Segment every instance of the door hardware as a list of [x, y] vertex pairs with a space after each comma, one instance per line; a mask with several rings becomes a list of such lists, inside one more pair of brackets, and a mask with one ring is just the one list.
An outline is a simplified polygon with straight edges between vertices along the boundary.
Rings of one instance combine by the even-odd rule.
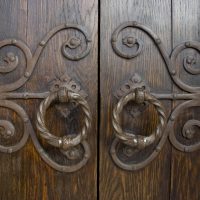
[[[0, 106], [14, 111], [22, 120], [24, 128], [24, 132], [18, 143], [10, 146], [0, 145], [0, 152], [12, 153], [17, 151], [23, 147], [26, 143], [30, 134], [33, 143], [37, 151], [45, 162], [53, 168], [62, 172], [73, 172], [78, 170], [86, 164], [90, 156], [90, 150], [88, 142], [85, 140], [91, 125], [91, 115], [89, 106], [86, 100], [87, 94], [76, 82], [65, 73], [54, 82], [49, 91], [41, 92], [13, 92], [24, 85], [30, 78], [43, 50], [49, 41], [58, 33], [64, 30], [72, 29], [80, 32], [84, 37], [84, 41], [76, 37], [72, 37], [63, 43], [61, 50], [62, 55], [67, 59], [74, 61], [81, 60], [89, 54], [91, 47], [91, 40], [89, 35], [85, 28], [81, 26], [72, 24], [63, 24], [54, 28], [50, 31], [47, 34], [39, 44], [33, 56], [30, 49], [22, 40], [12, 39], [6, 39], [0, 42], [0, 48], [7, 46], [14, 46], [23, 52], [26, 60], [26, 68], [22, 76], [14, 82], [0, 85]], [[85, 117], [81, 133], [76, 135], [68, 135], [60, 137], [51, 134], [46, 126], [45, 120], [45, 116], [47, 109], [54, 100], [63, 103], [74, 102], [74, 108], [80, 104]], [[29, 99], [43, 99], [37, 114], [37, 119], [36, 123], [40, 133], [40, 136], [49, 144], [59, 148], [62, 155], [68, 160], [68, 164], [61, 164], [49, 156], [38, 140], [36, 133], [27, 113], [20, 105], [13, 101], [20, 99], [24, 100]], [[3, 59], [3, 64], [0, 65], [0, 73], [7, 73], [17, 70], [19, 58], [14, 53], [10, 52]], [[10, 140], [15, 133], [16, 129], [14, 125], [9, 120], [0, 120], [0, 136]], [[85, 48], [81, 48], [81, 52], [74, 54], [70, 53], [69, 49], [75, 49], [80, 46], [82, 42], [86, 43]]]
[[[164, 128], [166, 124], [166, 115], [164, 109], [164, 108], [158, 100], [152, 95], [141, 88], [136, 88], [134, 91], [129, 93], [125, 96], [120, 99], [113, 110], [113, 115], [112, 122], [115, 132], [116, 137], [122, 141], [123, 143], [141, 150], [150, 145], [160, 138], [162, 134]], [[131, 134], [122, 130], [122, 128], [120, 124], [121, 119], [120, 115], [125, 105], [131, 101], [132, 101], [139, 105], [145, 102], [152, 104], [155, 108], [159, 116], [159, 124], [156, 129], [151, 135], [147, 136], [146, 136]]]
[[[63, 167], [63, 171], [70, 172], [75, 171], [79, 169], [84, 165], [85, 165], [88, 160], [90, 156], [90, 149], [88, 143], [85, 141], [87, 137], [88, 131], [90, 129], [91, 125], [91, 115], [89, 106], [86, 100], [79, 93], [75, 93], [74, 91], [67, 89], [67, 87], [61, 87], [58, 91], [54, 92], [51, 92], [40, 104], [40, 105], [39, 109], [37, 113], [36, 126], [40, 133], [40, 137], [41, 137], [49, 144], [54, 147], [56, 147], [60, 149], [60, 151], [70, 159], [74, 159], [78, 158], [79, 154], [77, 147], [77, 145], [82, 144], [84, 149], [84, 155], [82, 159], [78, 164], [70, 165], [70, 167]], [[76, 135], [67, 135], [60, 137], [53, 135], [48, 129], [45, 122], [45, 116], [48, 108], [54, 101], [57, 101], [61, 103], [69, 103], [70, 101], [76, 103], [80, 105], [84, 113], [84, 124], [82, 129], [80, 133]]]
[[[192, 152], [200, 148], [200, 142], [197, 136], [197, 128], [200, 128], [200, 120], [192, 118], [186, 121], [183, 126], [181, 132], [181, 140], [176, 135], [175, 125], [179, 118], [180, 112], [192, 107], [200, 107], [200, 87], [189, 85], [181, 80], [175, 68], [175, 63], [178, 56], [185, 49], [190, 48], [200, 52], [200, 43], [196, 41], [187, 41], [175, 47], [170, 55], [168, 54], [162, 41], [152, 30], [140, 23], [134, 21], [132, 22], [126, 22], [122, 24], [113, 32], [111, 40], [113, 51], [119, 56], [125, 59], [130, 59], [140, 55], [142, 53], [141, 43], [144, 48], [144, 44], [142, 42], [138, 43], [135, 41], [141, 41], [141, 40], [132, 35], [125, 36], [120, 41], [119, 33], [125, 29], [130, 28], [138, 29], [148, 35], [153, 41], [159, 51], [169, 73], [171, 79], [174, 84], [185, 93], [152, 93], [151, 90], [138, 74], [134, 74], [126, 83], [121, 86], [118, 90], [114, 91], [114, 95], [119, 101], [116, 105], [113, 111], [113, 117], [112, 119], [114, 132], [116, 137], [112, 143], [110, 151], [111, 156], [116, 164], [120, 167], [126, 170], [135, 170], [140, 169], [148, 165], [157, 155], [162, 148], [168, 136], [171, 143], [178, 150], [185, 152]], [[133, 110], [129, 108], [129, 112], [133, 118], [138, 116], [142, 112], [144, 112], [149, 103], [143, 104], [138, 104], [140, 101], [137, 96], [141, 96], [141, 102], [145, 102], [145, 94], [151, 95], [152, 99], [156, 100], [156, 105], [159, 105], [163, 114], [159, 113], [160, 118], [162, 115], [163, 127], [161, 137], [158, 137], [158, 141], [154, 140], [150, 144], [151, 148], [144, 144], [144, 136], [124, 132], [121, 127], [120, 115], [119, 115], [127, 101], [132, 100], [139, 105]], [[186, 72], [192, 75], [199, 75], [200, 71], [194, 67], [196, 60], [195, 56], [187, 55], [183, 60], [183, 66]], [[171, 111], [170, 115], [166, 121], [166, 126], [164, 126], [165, 114], [164, 109], [159, 100], [184, 100]], [[121, 44], [127, 46], [128, 38], [133, 38], [135, 39], [128, 42], [132, 44], [127, 47], [131, 48], [136, 44], [137, 48], [133, 48], [133, 52], [125, 53], [124, 48], [120, 48]], [[144, 159], [137, 160], [135, 154], [141, 155], [148, 151], [150, 153], [143, 158]], [[140, 148], [137, 138], [143, 138]], [[136, 88], [143, 88], [142, 92]], [[135, 145], [132, 144], [135, 138]]]

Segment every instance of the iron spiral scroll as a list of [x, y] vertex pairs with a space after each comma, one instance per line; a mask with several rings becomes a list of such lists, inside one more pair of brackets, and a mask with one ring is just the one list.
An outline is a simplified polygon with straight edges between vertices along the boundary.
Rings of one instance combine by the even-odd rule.
[[[124, 133], [121, 128], [120, 123], [120, 119], [118, 113], [116, 114], [117, 106], [119, 108], [128, 96], [135, 95], [135, 89], [138, 87], [146, 87], [146, 85], [139, 74], [135, 74], [122, 86], [113, 94], [119, 100], [115, 107], [114, 107], [112, 120], [115, 138], [112, 143], [110, 151], [112, 158], [116, 164], [123, 169], [134, 171], [145, 167], [156, 157], [161, 150], [167, 138], [168, 138], [173, 146], [177, 149], [184, 152], [191, 152], [200, 149], [200, 143], [199, 138], [195, 139], [199, 131], [200, 125], [200, 120], [192, 118], [184, 122], [183, 127], [180, 134], [183, 139], [181, 140], [176, 135], [175, 124], [179, 121], [180, 113], [185, 110], [194, 107], [200, 107], [200, 87], [196, 86], [192, 86], [186, 83], [181, 80], [175, 67], [175, 63], [178, 56], [182, 51], [189, 48], [195, 50], [200, 54], [200, 43], [196, 41], [187, 41], [175, 47], [172, 51], [170, 55], [167, 52], [164, 45], [159, 37], [150, 29], [144, 25], [135, 21], [123, 22], [119, 27], [117, 27], [114, 31], [111, 38], [111, 44], [114, 52], [120, 57], [124, 59], [131, 59], [139, 56], [144, 48], [144, 44], [141, 39], [131, 35], [120, 37], [119, 36], [122, 31], [128, 28], [132, 28], [137, 29], [147, 34], [151, 39], [157, 48], [165, 64], [171, 79], [174, 84], [184, 92], [182, 93], [151, 93], [150, 95], [154, 96], [156, 100], [185, 100], [175, 107], [172, 111], [166, 122], [166, 125], [157, 141], [152, 141], [149, 145], [154, 144], [154, 148], [150, 150], [149, 154], [143, 159], [137, 160], [134, 154], [142, 155], [146, 150], [148, 146], [143, 145], [145, 148], [138, 148], [138, 146], [134, 145], [134, 139], [138, 137], [145, 138], [144, 136], [138, 135], [131, 133]], [[192, 75], [200, 75], [200, 70], [193, 66], [196, 64], [196, 58], [188, 54], [183, 60], [183, 66], [186, 72]], [[124, 46], [130, 50], [124, 53], [125, 48], [122, 48]], [[138, 115], [138, 113], [131, 113], [131, 116]], [[119, 144], [126, 144], [120, 146]], [[135, 139], [135, 145], [137, 142]]]
[[[13, 46], [22, 52], [25, 57], [26, 63], [26, 67], [21, 77], [13, 82], [0, 85], [0, 107], [8, 109], [16, 113], [20, 118], [23, 124], [23, 128], [24, 130], [23, 135], [17, 143], [12, 145], [4, 145], [0, 144], [0, 151], [6, 153], [12, 153], [21, 149], [27, 142], [29, 135], [30, 135], [36, 150], [45, 162], [54, 169], [63, 172], [73, 172], [78, 170], [84, 166], [90, 157], [90, 148], [86, 137], [89, 131], [91, 124], [91, 115], [89, 106], [86, 100], [87, 95], [75, 81], [66, 73], [60, 77], [55, 82], [50, 90], [45, 92], [13, 92], [24, 85], [31, 77], [42, 52], [43, 52], [49, 41], [59, 32], [71, 29], [79, 32], [83, 37], [81, 39], [76, 36], [68, 38], [61, 47], [61, 52], [63, 57], [72, 61], [77, 61], [83, 59], [89, 54], [91, 47], [91, 39], [86, 29], [80, 25], [70, 24], [63, 24], [54, 28], [48, 32], [41, 42], [40, 41], [33, 55], [28, 46], [23, 41], [15, 39], [6, 39], [0, 42], [0, 49], [7, 46]], [[81, 133], [74, 136], [67, 135], [60, 138], [49, 133], [45, 123], [45, 113], [48, 106], [52, 103], [51, 100], [58, 100], [67, 103], [70, 99], [74, 101], [82, 107], [82, 110], [85, 115], [84, 124]], [[39, 136], [45, 140], [50, 146], [59, 147], [61, 156], [62, 154], [66, 159], [74, 161], [62, 164], [53, 159], [45, 150], [39, 140], [27, 113], [22, 107], [13, 101], [13, 99], [41, 99], [42, 101], [37, 117], [37, 127], [40, 132]], [[19, 61], [18, 56], [11, 52], [8, 52], [5, 57], [1, 59], [0, 68], [0, 73], [6, 74], [18, 69]], [[8, 120], [1, 119], [0, 122], [0, 136], [5, 140], [11, 140], [14, 134], [16, 136], [16, 128], [13, 123]], [[71, 54], [71, 50], [77, 49], [83, 42], [85, 47], [86, 48], [80, 48], [81, 50]], [[62, 91], [66, 92], [66, 96], [62, 96]], [[83, 153], [79, 153], [80, 145]]]

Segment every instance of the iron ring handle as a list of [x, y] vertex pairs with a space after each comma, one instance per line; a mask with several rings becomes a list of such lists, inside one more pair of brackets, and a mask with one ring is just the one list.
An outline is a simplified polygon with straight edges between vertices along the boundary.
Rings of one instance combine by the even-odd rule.
[[[65, 87], [62, 87], [62, 88], [55, 92], [51, 92], [41, 103], [39, 107], [39, 109], [37, 113], [36, 125], [41, 137], [46, 140], [47, 143], [62, 150], [66, 150], [72, 147], [77, 145], [86, 139], [89, 128], [90, 130], [91, 124], [91, 115], [89, 106], [86, 100], [79, 94], [69, 90]], [[50, 105], [56, 101], [63, 103], [74, 102], [75, 102], [80, 105], [84, 114], [84, 118], [83, 121], [84, 121], [82, 129], [79, 134], [75, 135], [70, 135], [59, 137], [52, 134], [48, 129], [45, 122], [45, 118], [46, 112]]]
[[[164, 109], [164, 108], [161, 104], [154, 96], [147, 92], [137, 87], [134, 91], [128, 94], [121, 98], [115, 107], [113, 111], [112, 123], [115, 131], [115, 136], [121, 141], [125, 144], [141, 149], [145, 148], [145, 147], [150, 145], [154, 142], [161, 137], [164, 128], [166, 124], [166, 115]], [[151, 135], [147, 136], [137, 135], [126, 132], [122, 130], [121, 123], [121, 117], [120, 115], [124, 107], [129, 101], [133, 101], [138, 104], [145, 102], [147, 102], [153, 105], [154, 105], [159, 117], [159, 122], [156, 129], [155, 129]]]

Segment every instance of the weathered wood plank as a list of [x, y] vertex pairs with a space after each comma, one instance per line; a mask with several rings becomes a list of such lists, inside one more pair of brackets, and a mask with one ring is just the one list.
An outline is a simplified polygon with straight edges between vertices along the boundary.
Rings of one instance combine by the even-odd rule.
[[[142, 200], [140, 199], [151, 200], [160, 199], [165, 200], [169, 199], [170, 183], [170, 165], [171, 145], [167, 142], [157, 158], [145, 168], [139, 171], [133, 172], [124, 171], [115, 166], [109, 154], [110, 146], [114, 135], [111, 120], [113, 107], [117, 102], [113, 95], [113, 90], [122, 82], [128, 79], [136, 72], [142, 76], [153, 92], [171, 92], [171, 83], [164, 63], [157, 49], [149, 37], [140, 31], [128, 31], [123, 34], [131, 33], [142, 40], [144, 44], [144, 51], [135, 59], [127, 60], [117, 56], [113, 51], [110, 42], [113, 31], [122, 23], [128, 21], [137, 21], [144, 24], [153, 30], [161, 39], [169, 52], [171, 51], [171, 5], [170, 1], [151, 0], [150, 1], [136, 0], [129, 0], [125, 1], [119, 0], [101, 0], [101, 62], [100, 66], [101, 72], [100, 76], [101, 84], [101, 113], [100, 146], [100, 200], [124, 200], [133, 199]], [[136, 124], [141, 128], [144, 124], [144, 133], [151, 129], [149, 126], [155, 125], [155, 117], [151, 117], [152, 112], [147, 118], [148, 113], [140, 122], [135, 123], [129, 116], [129, 120], [124, 120], [124, 128], [133, 129]], [[165, 101], [165, 105], [170, 111], [170, 102]]]
[[[28, 181], [24, 175], [25, 168], [24, 167], [24, 157], [26, 153], [27, 148], [22, 148], [24, 149], [12, 154], [0, 153], [0, 163], [1, 161], [0, 170], [0, 199], [25, 199], [25, 194], [26, 187], [22, 187], [24, 186], [22, 182]], [[2, 0], [0, 3], [0, 40], [3, 40], [9, 38], [14, 38], [24, 40], [26, 43], [27, 27], [27, 12], [28, 14], [27, 5], [27, 1], [20, 0], [20, 1], [11, 0], [11, 1]], [[11, 83], [19, 78], [22, 74], [25, 68], [25, 60], [23, 54], [16, 47], [8, 46], [1, 49], [0, 52], [1, 57], [5, 56], [7, 52], [12, 52], [19, 57], [19, 64], [16, 70], [7, 74], [1, 74], [0, 79], [1, 85], [7, 83]], [[9, 145], [14, 144], [19, 141], [19, 139], [22, 135], [23, 125], [21, 119], [12, 110], [0, 107], [0, 120], [7, 120], [13, 123], [15, 126], [16, 133], [13, 137], [11, 142], [9, 142], [2, 137], [2, 134], [0, 137], [0, 141], [2, 145]], [[29, 161], [26, 159], [27, 163]]]
[[[58, 25], [65, 23], [71, 23], [78, 24], [86, 28], [91, 35], [92, 43], [91, 53], [85, 58], [79, 61], [69, 61], [62, 56], [60, 49], [61, 45], [71, 36], [80, 36], [84, 43], [84, 37], [74, 30], [64, 31], [58, 34], [49, 42], [41, 56], [30, 79], [20, 91], [35, 92], [48, 91], [50, 86], [50, 82], [55, 79], [66, 73], [78, 82], [88, 95], [88, 99], [92, 114], [92, 127], [87, 140], [90, 145], [92, 154], [88, 163], [80, 170], [71, 174], [58, 172], [47, 165], [40, 157], [30, 139], [28, 144], [20, 151], [11, 155], [1, 153], [0, 160], [2, 164], [0, 168], [0, 180], [1, 184], [0, 191], [0, 199], [14, 199], [18, 200], [27, 199], [55, 199], [71, 199], [76, 200], [85, 199], [92, 200], [96, 199], [97, 179], [96, 169], [97, 139], [97, 131], [96, 127], [97, 123], [97, 71], [98, 67], [97, 60], [97, 40], [98, 35], [97, 31], [98, 21], [98, 4], [97, 0], [71, 1], [38, 0], [34, 1], [1, 1], [0, 8], [1, 29], [0, 34], [1, 39], [12, 37], [18, 38], [26, 42], [33, 53], [41, 40], [51, 29]], [[58, 111], [54, 108], [49, 110], [46, 120], [48, 126], [52, 132], [58, 135], [62, 135], [76, 130], [69, 122], [60, 115]], [[36, 113], [39, 107], [40, 100], [23, 100], [18, 102], [28, 113], [36, 131], [35, 123]], [[73, 112], [72, 115], [75, 119], [77, 128], [82, 125], [81, 115], [77, 112]], [[63, 161], [61, 157], [57, 157], [51, 152], [54, 148], [43, 144], [45, 148], [52, 157], [56, 157], [59, 162]], [[19, 133], [23, 131], [23, 127], [16, 124]], [[12, 117], [16, 118], [15, 121], [19, 121], [15, 114], [11, 113]], [[1, 82], [6, 83], [2, 75]], [[17, 66], [22, 70], [23, 65]], [[15, 74], [9, 79], [15, 78]]]
[[[192, 153], [184, 153], [177, 150], [173, 148], [172, 152], [171, 183], [171, 192], [170, 197], [172, 200], [176, 199], [187, 200], [189, 199], [196, 200], [200, 199], [200, 192], [199, 188], [200, 184], [200, 171], [199, 173], [200, 163], [199, 157], [200, 155], [200, 150]], [[173, 48], [179, 44], [189, 40], [199, 41], [200, 35], [200, 31], [199, 22], [200, 14], [199, 10], [200, 8], [200, 4], [199, 0], [194, 0], [190, 1], [184, 0], [180, 0], [176, 1], [174, 0], [172, 6], [172, 12], [173, 38], [172, 42], [173, 44]], [[196, 68], [199, 64], [199, 59], [200, 57], [198, 52], [194, 50], [190, 49], [186, 49], [178, 56], [176, 64], [176, 69], [180, 76], [182, 80], [190, 85], [199, 86], [200, 82], [200, 75], [191, 75], [184, 70], [183, 65], [183, 59], [189, 55], [196, 58]], [[187, 120], [194, 119], [200, 119], [199, 108], [191, 108], [182, 112], [177, 123], [177, 128], [176, 135], [181, 131], [184, 124]], [[174, 91], [178, 91], [180, 92], [182, 91], [174, 87]], [[174, 104], [180, 103], [179, 101]]]

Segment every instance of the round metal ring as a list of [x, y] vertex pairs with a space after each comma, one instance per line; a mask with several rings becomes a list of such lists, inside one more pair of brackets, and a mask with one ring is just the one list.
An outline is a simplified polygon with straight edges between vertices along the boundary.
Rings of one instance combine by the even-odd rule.
[[[141, 149], [145, 148], [145, 147], [150, 145], [154, 142], [161, 137], [161, 136], [166, 123], [166, 117], [164, 109], [160, 102], [153, 96], [150, 94], [146, 92], [137, 89], [132, 92], [121, 98], [115, 107], [113, 111], [113, 115], [112, 122], [115, 132], [116, 137], [125, 144]], [[159, 117], [159, 123], [156, 128], [151, 135], [147, 136], [137, 135], [126, 132], [122, 130], [121, 123], [121, 113], [125, 105], [131, 100], [139, 104], [145, 102], [145, 101], [149, 103], [150, 104], [154, 105]]]
[[[50, 95], [43, 100], [40, 105], [39, 110], [37, 114], [37, 119], [36, 124], [37, 128], [40, 132], [40, 135], [44, 140], [45, 138], [46, 142], [55, 147], [57, 147], [63, 150], [67, 150], [70, 148], [79, 144], [84, 140], [86, 139], [87, 133], [90, 128], [91, 124], [91, 115], [90, 111], [89, 106], [86, 100], [79, 94], [69, 90], [68, 91], [66, 87], [64, 87], [59, 90], [55, 92], [50, 93]], [[66, 103], [72, 101], [70, 102], [75, 102], [80, 105], [84, 113], [84, 117], [83, 121], [84, 121], [82, 129], [79, 134], [75, 135], [68, 135], [60, 137], [53, 135], [48, 129], [45, 123], [45, 118], [46, 112], [50, 105], [56, 101]]]

